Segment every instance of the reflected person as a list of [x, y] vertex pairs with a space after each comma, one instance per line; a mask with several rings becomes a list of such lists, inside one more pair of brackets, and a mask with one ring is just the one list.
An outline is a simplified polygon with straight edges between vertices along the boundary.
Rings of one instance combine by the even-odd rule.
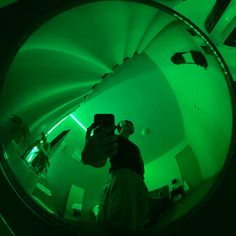
[[109, 127], [105, 127], [99, 132], [90, 137], [91, 130], [95, 128], [93, 123], [87, 130], [85, 147], [82, 152], [82, 159], [83, 163], [99, 168], [105, 166], [108, 157], [110, 161], [109, 178], [104, 187], [99, 206], [99, 211], [97, 221], [118, 230], [133, 231], [141, 231], [143, 230], [148, 217], [148, 190], [144, 180], [144, 165], [139, 148], [129, 140], [129, 136], [134, 133], [134, 127], [132, 122], [126, 120], [119, 122], [117, 128], [119, 135], [106, 136], [106, 135], [117, 127], [115, 126]]

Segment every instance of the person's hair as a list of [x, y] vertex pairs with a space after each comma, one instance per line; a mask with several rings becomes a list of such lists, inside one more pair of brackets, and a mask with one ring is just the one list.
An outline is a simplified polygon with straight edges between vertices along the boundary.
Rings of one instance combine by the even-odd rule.
[[134, 126], [132, 122], [128, 120], [122, 120], [124, 121], [120, 121], [117, 126], [117, 129], [119, 133], [120, 133], [120, 132], [122, 128], [122, 127], [121, 123], [125, 121], [127, 125], [127, 123], [128, 123], [132, 125], [133, 127], [133, 131], [130, 135], [134, 133]]

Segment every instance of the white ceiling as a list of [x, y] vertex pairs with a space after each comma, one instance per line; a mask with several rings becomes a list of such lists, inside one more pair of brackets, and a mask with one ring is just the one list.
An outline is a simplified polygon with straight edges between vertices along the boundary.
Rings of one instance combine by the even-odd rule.
[[[74, 113], [79, 120], [85, 127], [89, 127], [93, 122], [94, 114], [99, 113], [111, 113], [115, 115], [115, 120], [116, 124], [121, 120], [125, 119], [130, 120], [135, 124], [135, 133], [129, 138], [138, 145], [146, 164], [167, 152], [184, 139], [184, 130], [179, 107], [174, 93], [163, 74], [156, 64], [144, 53], [133, 57], [115, 70], [114, 74], [109, 75], [106, 80], [97, 87], [94, 92], [80, 108]], [[150, 134], [145, 135], [141, 134], [143, 129], [150, 129]]]

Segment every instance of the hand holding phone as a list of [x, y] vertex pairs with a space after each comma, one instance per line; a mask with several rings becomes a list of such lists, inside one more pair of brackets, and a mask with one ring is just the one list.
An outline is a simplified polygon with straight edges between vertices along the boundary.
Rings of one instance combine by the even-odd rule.
[[113, 156], [117, 154], [118, 144], [118, 140], [119, 136], [117, 135], [109, 135], [109, 133], [114, 132], [115, 126], [109, 126], [111, 127], [106, 127], [102, 130], [100, 130], [95, 134], [88, 139], [82, 152], [82, 160], [84, 164], [87, 164], [96, 167], [102, 167], [106, 164], [107, 158]]
[[[96, 167], [101, 167], [105, 165], [107, 158], [113, 156], [117, 154], [118, 142], [118, 135], [115, 135], [115, 131], [116, 127], [114, 123], [114, 115], [112, 114], [96, 114], [94, 117], [94, 123], [87, 129], [86, 138], [86, 143], [84, 148], [82, 152], [82, 160], [84, 164], [88, 164], [93, 166]], [[94, 135], [90, 136], [92, 129], [94, 129]]]

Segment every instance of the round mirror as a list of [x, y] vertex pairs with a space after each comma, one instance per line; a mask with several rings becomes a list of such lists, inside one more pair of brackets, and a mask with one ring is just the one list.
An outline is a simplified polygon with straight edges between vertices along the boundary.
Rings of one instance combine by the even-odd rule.
[[[232, 140], [233, 120], [233, 102], [231, 86], [232, 80], [224, 61], [214, 46], [202, 31], [186, 19], [168, 8], [156, 3], [142, 3], [134, 1], [96, 1], [70, 6], [40, 23], [35, 25], [35, 29], [23, 40], [3, 80], [0, 103], [1, 109], [0, 121], [3, 147], [5, 160], [23, 189], [35, 202], [40, 207], [52, 217], [63, 219], [79, 232], [98, 232], [104, 223], [97, 222], [101, 209], [100, 202], [106, 188], [107, 181], [112, 177], [110, 172], [111, 164], [109, 160], [100, 168], [84, 164], [81, 158], [87, 130], [94, 121], [94, 114], [113, 114], [115, 118], [115, 125], [124, 120], [133, 121], [134, 133], [129, 137], [129, 141], [137, 146], [144, 164], [143, 184], [147, 187], [148, 213], [143, 221], [145, 230], [160, 230], [189, 213], [208, 197], [220, 177], [227, 159]], [[137, 209], [140, 205], [135, 205], [131, 210]], [[117, 129], [114, 134], [120, 135]], [[119, 207], [125, 206], [124, 201]]]

